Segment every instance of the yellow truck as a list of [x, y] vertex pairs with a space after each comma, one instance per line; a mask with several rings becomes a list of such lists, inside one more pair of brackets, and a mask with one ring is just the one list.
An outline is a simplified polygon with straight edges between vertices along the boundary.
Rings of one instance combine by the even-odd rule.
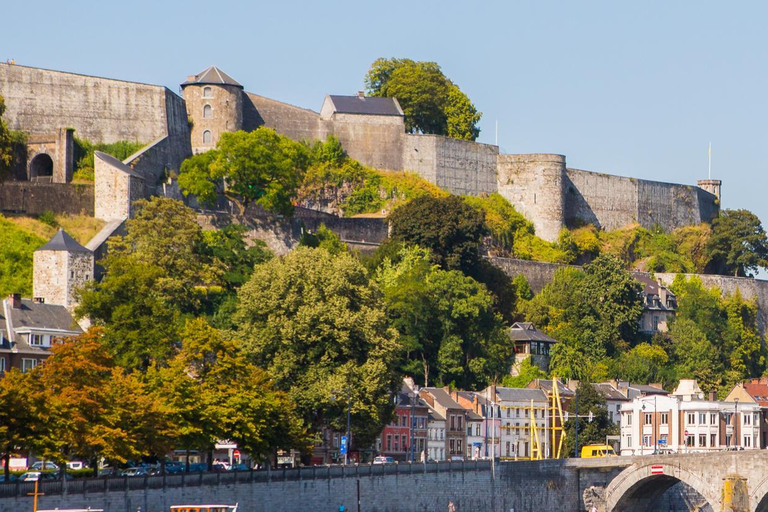
[[581, 458], [595, 458], [604, 457], [615, 456], [617, 455], [612, 447], [608, 445], [593, 444], [583, 446], [581, 452]]

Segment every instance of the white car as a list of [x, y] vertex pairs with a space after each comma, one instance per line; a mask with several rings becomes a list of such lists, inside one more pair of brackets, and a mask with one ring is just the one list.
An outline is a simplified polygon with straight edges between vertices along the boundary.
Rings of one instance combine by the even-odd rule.
[[26, 482], [33, 482], [41, 480], [41, 471], [30, 471], [25, 473], [19, 477], [19, 481]]
[[85, 468], [87, 466], [81, 461], [70, 461], [66, 463], [67, 469], [72, 470], [81, 470]]

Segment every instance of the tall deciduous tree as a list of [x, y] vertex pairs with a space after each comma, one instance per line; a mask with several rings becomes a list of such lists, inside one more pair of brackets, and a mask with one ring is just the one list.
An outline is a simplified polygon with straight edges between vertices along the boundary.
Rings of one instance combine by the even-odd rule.
[[482, 284], [458, 271], [444, 271], [430, 264], [428, 251], [414, 246], [402, 249], [396, 264], [387, 259], [378, 270], [376, 278], [384, 292], [390, 321], [400, 334], [406, 353], [403, 371], [421, 378], [425, 386], [431, 383], [450, 384], [466, 389], [482, 387], [509, 370], [512, 354], [512, 343], [505, 333], [501, 316], [494, 311], [493, 297]]
[[14, 452], [29, 450], [37, 446], [36, 441], [45, 437], [50, 424], [49, 413], [44, 393], [38, 384], [39, 372], [22, 373], [14, 368], [3, 376], [0, 388], [0, 451], [3, 455], [5, 482], [9, 481], [9, 466], [10, 458]]
[[239, 448], [256, 460], [263, 460], [275, 449], [306, 449], [308, 440], [301, 422], [284, 392], [277, 391], [265, 372], [246, 360], [237, 343], [226, 338], [200, 318], [188, 321], [182, 333], [182, 346], [180, 351], [169, 363], [167, 367], [151, 369], [147, 378], [160, 402], [167, 408], [177, 427], [178, 443], [185, 448], [210, 452], [218, 440], [227, 439], [238, 444]]
[[748, 210], [724, 210], [712, 224], [712, 232], [707, 245], [707, 251], [711, 260], [710, 265], [715, 272], [740, 276], [750, 276], [760, 268], [768, 268], [768, 237], [758, 217]]
[[298, 413], [313, 427], [329, 424], [340, 430], [345, 429], [347, 396], [351, 396], [352, 407], [351, 412], [355, 444], [364, 446], [372, 442], [391, 411], [390, 397], [398, 382], [397, 368], [401, 349], [396, 332], [388, 326], [381, 293], [370, 280], [363, 266], [345, 251], [335, 256], [323, 249], [298, 248], [285, 256], [257, 266], [249, 282], [239, 290], [239, 306], [234, 318], [245, 355], [257, 365], [267, 370], [279, 389], [287, 391]]
[[410, 59], [390, 59], [380, 58], [373, 63], [365, 79], [368, 92], [372, 96], [396, 98], [404, 111], [406, 129], [412, 133], [422, 133], [444, 135], [463, 140], [476, 140], [480, 131], [477, 124], [482, 116], [464, 93], [444, 75], [439, 66], [434, 62], [417, 62]]
[[[571, 457], [576, 453], [575, 438], [576, 421], [578, 424], [579, 448], [588, 444], [605, 444], [606, 436], [618, 434], [618, 427], [609, 417], [605, 398], [600, 395], [591, 383], [581, 381], [577, 391], [577, 399], [570, 402], [568, 408], [569, 414], [575, 414], [576, 404], [578, 400], [578, 408], [579, 416], [587, 416], [576, 419], [572, 418], [565, 422], [566, 436], [564, 446], [566, 456]], [[592, 416], [591, 422], [589, 418], [590, 412]], [[582, 456], [579, 449], [578, 457]]]
[[414, 244], [429, 250], [435, 263], [447, 270], [469, 270], [477, 264], [479, 257], [479, 248], [482, 237], [487, 234], [483, 212], [468, 205], [457, 196], [451, 196], [440, 198], [425, 195], [417, 198], [397, 208], [390, 216], [391, 236], [393, 240]]
[[307, 147], [284, 136], [277, 134], [273, 129], [263, 127], [251, 132], [223, 133], [215, 149], [188, 159], [182, 164], [179, 180], [180, 187], [185, 194], [192, 194], [205, 203], [214, 203], [220, 192], [243, 202], [243, 207], [254, 201], [268, 211], [289, 215], [293, 212], [292, 199], [301, 183], [309, 161]]

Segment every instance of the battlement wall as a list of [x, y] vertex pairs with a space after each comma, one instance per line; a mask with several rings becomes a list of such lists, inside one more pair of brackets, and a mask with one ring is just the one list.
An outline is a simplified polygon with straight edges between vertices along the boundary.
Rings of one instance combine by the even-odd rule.
[[251, 93], [244, 92], [243, 101], [243, 130], [252, 131], [261, 126], [265, 126], [273, 129], [279, 133], [295, 140], [303, 140], [324, 139], [327, 133], [321, 120], [319, 113], [267, 98]]
[[76, 130], [76, 136], [96, 142], [110, 143], [121, 140], [146, 141], [154, 140], [168, 133], [167, 113], [166, 108], [168, 96], [175, 96], [171, 91], [162, 86], [137, 83], [8, 64], [0, 62], [0, 94], [5, 98], [7, 108], [4, 118], [10, 128], [30, 133], [55, 133], [59, 128], [70, 127]]
[[567, 226], [576, 226], [586, 223], [591, 223], [601, 229], [610, 230], [617, 229], [636, 222], [647, 228], [657, 225], [668, 231], [684, 226], [697, 224], [715, 218], [719, 210], [719, 202], [713, 194], [694, 186], [643, 180], [569, 168], [565, 171], [564, 194], [564, 221]]

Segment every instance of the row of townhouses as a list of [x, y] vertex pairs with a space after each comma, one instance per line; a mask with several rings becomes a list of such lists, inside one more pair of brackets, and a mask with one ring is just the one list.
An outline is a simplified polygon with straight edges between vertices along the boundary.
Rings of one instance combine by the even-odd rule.
[[[504, 460], [541, 459], [566, 456], [562, 449], [563, 436], [573, 434], [563, 429], [569, 402], [575, 398], [578, 381], [561, 382], [549, 380], [535, 380], [526, 388], [489, 387], [480, 391], [463, 391], [429, 387], [418, 389], [410, 378], [406, 378], [397, 396], [394, 420], [383, 429], [376, 443], [376, 453], [401, 461], [446, 460], [469, 460], [495, 457]], [[616, 380], [591, 385], [605, 398], [610, 419], [615, 423], [620, 435], [610, 437], [604, 441], [613, 444], [620, 455], [757, 449], [768, 448], [768, 377], [737, 384], [724, 400], [717, 400], [713, 394], [705, 395], [694, 379], [683, 379], [671, 394], [658, 384], [642, 385]], [[581, 411], [586, 416], [592, 411]]]

